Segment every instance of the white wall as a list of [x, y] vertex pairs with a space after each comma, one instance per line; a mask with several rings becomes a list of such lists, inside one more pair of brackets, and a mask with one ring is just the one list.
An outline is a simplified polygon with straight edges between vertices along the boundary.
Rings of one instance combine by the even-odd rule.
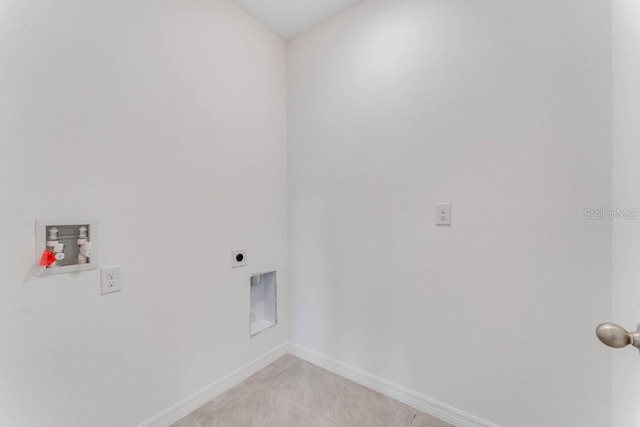
[[[284, 42], [226, 0], [59, 1], [7, 0], [0, 2], [0, 272], [0, 426], [135, 426], [288, 339], [286, 309], [286, 47]], [[98, 218], [100, 224], [102, 265], [122, 265], [123, 293], [100, 297], [98, 271], [40, 279], [33, 278], [34, 252], [34, 219]], [[279, 270], [280, 324], [251, 341], [249, 337], [249, 273], [273, 269]], [[250, 267], [231, 271], [230, 250], [247, 247]]]
[[[290, 262], [292, 341], [505, 427], [548, 426], [609, 426], [611, 411], [611, 354], [594, 338], [594, 327], [611, 316], [611, 223], [583, 220], [583, 209], [611, 206], [611, 4], [597, 0], [573, 1], [368, 0], [290, 42], [289, 73]], [[434, 206], [437, 201], [453, 201], [453, 228], [435, 228]]]
[[[640, 71], [640, 4], [633, 0], [618, 0], [613, 3], [614, 7], [613, 46], [614, 119], [613, 162], [614, 175], [613, 187], [614, 207], [621, 209], [633, 209], [640, 210], [640, 195], [638, 191], [640, 180], [640, 82], [638, 78]], [[640, 314], [636, 304], [640, 299], [640, 266], [638, 260], [640, 256], [640, 221], [615, 221], [613, 230], [613, 321], [633, 330], [640, 321]], [[613, 426], [640, 426], [640, 360], [638, 352], [627, 349], [614, 352], [613, 367]]]

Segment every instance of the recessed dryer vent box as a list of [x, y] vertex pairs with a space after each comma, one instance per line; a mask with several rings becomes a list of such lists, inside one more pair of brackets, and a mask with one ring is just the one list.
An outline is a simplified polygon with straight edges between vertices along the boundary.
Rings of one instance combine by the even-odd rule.
[[270, 272], [252, 276], [250, 280], [250, 334], [252, 337], [276, 325], [277, 323], [277, 285], [276, 272]]
[[36, 254], [37, 276], [46, 276], [56, 274], [70, 273], [98, 269], [97, 232], [96, 220], [79, 220], [77, 221], [36, 221]]

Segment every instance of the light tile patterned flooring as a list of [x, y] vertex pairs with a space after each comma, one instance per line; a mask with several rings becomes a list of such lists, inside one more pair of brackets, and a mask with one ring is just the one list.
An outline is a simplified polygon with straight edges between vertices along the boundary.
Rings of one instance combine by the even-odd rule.
[[394, 400], [290, 355], [286, 355], [231, 389], [201, 407], [171, 427], [362, 427], [451, 427], [451, 425]]

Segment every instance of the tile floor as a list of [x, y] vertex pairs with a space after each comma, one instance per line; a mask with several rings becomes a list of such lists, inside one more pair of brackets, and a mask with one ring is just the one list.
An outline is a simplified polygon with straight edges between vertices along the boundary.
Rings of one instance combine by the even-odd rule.
[[176, 423], [171, 427], [363, 427], [451, 427], [451, 425], [394, 400], [290, 355], [286, 355], [252, 376], [242, 383], [219, 396]]

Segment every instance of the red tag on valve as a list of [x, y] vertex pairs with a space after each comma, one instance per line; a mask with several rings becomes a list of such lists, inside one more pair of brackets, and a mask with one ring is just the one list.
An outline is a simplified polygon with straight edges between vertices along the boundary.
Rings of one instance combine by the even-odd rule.
[[56, 262], [55, 254], [53, 252], [49, 250], [45, 250], [42, 255], [39, 264], [41, 266], [47, 267], [51, 265]]

